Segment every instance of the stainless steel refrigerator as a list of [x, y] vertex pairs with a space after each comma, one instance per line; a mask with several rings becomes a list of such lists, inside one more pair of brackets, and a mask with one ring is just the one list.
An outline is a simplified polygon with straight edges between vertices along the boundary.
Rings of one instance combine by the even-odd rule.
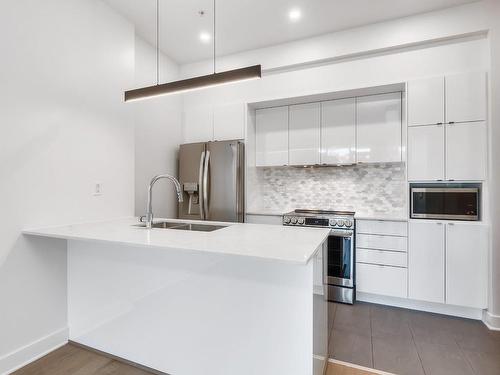
[[184, 200], [178, 206], [178, 218], [183, 219], [192, 219], [216, 221], [239, 222], [244, 222], [244, 143], [236, 141], [227, 141], [184, 144], [180, 146], [179, 155], [179, 180], [182, 187]]

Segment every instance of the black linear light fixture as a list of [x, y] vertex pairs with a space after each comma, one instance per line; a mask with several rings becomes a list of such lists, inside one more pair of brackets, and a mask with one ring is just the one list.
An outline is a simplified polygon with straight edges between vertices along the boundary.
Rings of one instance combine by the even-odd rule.
[[213, 25], [213, 73], [208, 75], [201, 76], [160, 84], [160, 38], [159, 34], [160, 24], [159, 14], [160, 6], [160, 0], [157, 0], [156, 5], [156, 78], [157, 80], [156, 85], [125, 91], [125, 102], [141, 100], [153, 97], [173, 94], [196, 90], [241, 81], [261, 78], [262, 74], [261, 69], [261, 65], [256, 65], [227, 71], [221, 72], [216, 72], [216, 0], [213, 1], [213, 10], [214, 14]]

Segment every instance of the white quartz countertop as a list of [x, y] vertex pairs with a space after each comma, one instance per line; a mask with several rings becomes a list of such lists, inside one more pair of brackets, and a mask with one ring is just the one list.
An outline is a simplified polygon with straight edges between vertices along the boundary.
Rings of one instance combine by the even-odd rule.
[[[293, 263], [298, 264], [307, 264], [329, 233], [329, 229], [317, 228], [301, 228], [272, 225], [237, 223], [199, 222], [192, 223], [228, 225], [224, 228], [210, 232], [188, 231], [172, 229], [151, 229], [135, 226], [139, 221], [135, 218], [128, 218], [101, 222], [68, 225], [53, 227], [23, 230], [24, 234], [29, 235], [72, 240], [79, 240], [118, 243], [125, 245], [187, 250], [199, 252], [246, 256]], [[170, 221], [191, 223], [192, 221], [160, 219], [154, 221]]]

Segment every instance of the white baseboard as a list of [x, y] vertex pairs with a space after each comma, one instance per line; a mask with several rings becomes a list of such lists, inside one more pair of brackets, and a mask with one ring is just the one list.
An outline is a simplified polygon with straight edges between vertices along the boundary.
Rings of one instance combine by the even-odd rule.
[[488, 310], [484, 310], [482, 319], [485, 325], [491, 330], [500, 331], [500, 316], [491, 314]]
[[64, 345], [68, 342], [68, 328], [65, 327], [48, 335], [32, 342], [18, 349], [0, 357], [0, 374], [5, 375], [9, 374], [18, 369], [28, 364], [58, 348]]
[[478, 320], [483, 320], [483, 310], [474, 308], [457, 306], [444, 304], [421, 301], [414, 300], [403, 298], [384, 296], [360, 292], [356, 292], [356, 300], [372, 303], [404, 308], [440, 314], [441, 314]]

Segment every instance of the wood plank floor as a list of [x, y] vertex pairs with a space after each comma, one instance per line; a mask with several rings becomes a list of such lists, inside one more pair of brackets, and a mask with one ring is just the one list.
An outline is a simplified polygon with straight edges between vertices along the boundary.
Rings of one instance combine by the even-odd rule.
[[[114, 360], [102, 355], [79, 347], [71, 344], [67, 344], [34, 362], [14, 372], [13, 375], [151, 375], [151, 373]], [[327, 375], [370, 375], [374, 373], [357, 369], [334, 363], [329, 363]]]
[[151, 373], [123, 363], [117, 361], [102, 355], [79, 347], [71, 344], [67, 344], [32, 363], [14, 372], [13, 375], [150, 375]]

